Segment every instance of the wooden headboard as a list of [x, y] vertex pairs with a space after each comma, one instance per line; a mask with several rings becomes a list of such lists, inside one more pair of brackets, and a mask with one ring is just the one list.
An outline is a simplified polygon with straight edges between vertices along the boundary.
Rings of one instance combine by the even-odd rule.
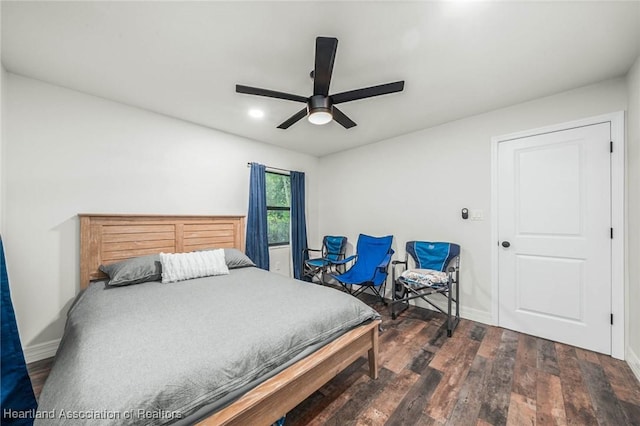
[[105, 278], [105, 274], [97, 268], [102, 264], [107, 264], [134, 257], [163, 252], [169, 253], [188, 252], [199, 249], [215, 247], [224, 248], [236, 248], [244, 252], [244, 216], [187, 216], [79, 214], [80, 222], [80, 288], [86, 288], [92, 280]]

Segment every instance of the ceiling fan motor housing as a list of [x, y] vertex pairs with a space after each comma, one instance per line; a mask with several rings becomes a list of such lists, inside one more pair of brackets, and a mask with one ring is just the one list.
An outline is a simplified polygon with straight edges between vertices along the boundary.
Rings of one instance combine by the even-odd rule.
[[308, 105], [308, 112], [309, 114], [322, 111], [323, 112], [331, 113], [332, 107], [332, 103], [330, 97], [321, 95], [314, 95], [309, 98]]

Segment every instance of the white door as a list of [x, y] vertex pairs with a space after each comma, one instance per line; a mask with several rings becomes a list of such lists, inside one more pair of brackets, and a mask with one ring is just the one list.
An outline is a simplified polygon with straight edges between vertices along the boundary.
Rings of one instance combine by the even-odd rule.
[[499, 297], [499, 324], [503, 327], [607, 354], [611, 354], [611, 226], [610, 123], [593, 125], [500, 142], [498, 146]]

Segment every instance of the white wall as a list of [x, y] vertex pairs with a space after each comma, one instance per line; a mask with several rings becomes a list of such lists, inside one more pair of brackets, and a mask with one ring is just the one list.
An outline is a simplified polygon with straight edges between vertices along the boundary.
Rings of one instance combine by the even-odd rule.
[[[393, 234], [396, 258], [404, 258], [404, 243], [409, 240], [434, 240], [459, 242], [462, 248], [461, 303], [463, 317], [491, 323], [491, 244], [496, 244], [490, 239], [491, 161], [491, 137], [626, 109], [627, 91], [624, 79], [616, 79], [449, 123], [322, 158], [320, 162], [321, 182], [319, 234], [346, 235], [354, 245], [360, 232], [375, 235]], [[462, 207], [483, 211], [483, 221], [462, 220], [460, 214]]]
[[[3, 228], [3, 219], [2, 210], [4, 194], [3, 186], [3, 158], [2, 154], [4, 141], [3, 132], [4, 132], [3, 121], [3, 117], [5, 109], [4, 107], [5, 91], [5, 86], [6, 72], [3, 65], [0, 60], [0, 237], [2, 234]], [[0, 0], [0, 58], [2, 57], [1, 52], [2, 40], [1, 36], [2, 32], [1, 30], [2, 14], [2, 3]]]
[[628, 359], [640, 381], [640, 56], [627, 75], [628, 92], [627, 131], [627, 219], [628, 223], [627, 242], [628, 276], [627, 311], [628, 319], [627, 323], [628, 343], [627, 359]]
[[4, 135], [4, 117], [6, 108], [5, 107], [6, 77], [7, 73], [0, 62], [0, 236], [3, 235], [4, 225], [4, 220], [3, 209], [5, 192], [4, 191], [4, 159], [3, 155], [5, 138]]
[[[239, 214], [247, 213], [249, 170], [246, 162], [255, 161], [271, 166], [307, 172], [307, 194], [316, 194], [318, 160], [313, 157], [227, 134], [8, 73], [6, 91], [4, 162], [4, 236], [14, 302], [23, 345], [34, 347], [61, 337], [67, 309], [79, 289], [79, 224], [76, 213]], [[311, 236], [317, 227], [317, 203], [315, 197], [309, 197], [307, 221]]]

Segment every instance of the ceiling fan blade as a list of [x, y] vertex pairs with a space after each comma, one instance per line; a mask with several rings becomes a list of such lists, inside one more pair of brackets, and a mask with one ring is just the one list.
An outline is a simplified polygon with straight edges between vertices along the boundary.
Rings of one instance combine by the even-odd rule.
[[306, 103], [308, 98], [292, 94], [285, 93], [266, 89], [258, 88], [236, 84], [236, 92], [239, 93], [255, 95], [275, 98]]
[[319, 95], [328, 96], [329, 88], [333, 69], [338, 40], [336, 38], [320, 37], [316, 37], [316, 50], [314, 74], [314, 95]]
[[344, 92], [330, 96], [334, 105], [337, 104], [361, 99], [383, 95], [402, 91], [404, 87], [404, 81], [400, 81], [396, 82], [390, 83]]
[[336, 107], [334, 106], [333, 105], [332, 110], [333, 119], [345, 128], [349, 129], [358, 125], [354, 122], [340, 110]]
[[307, 115], [307, 110], [308, 109], [304, 108], [279, 125], [278, 128], [282, 129], [286, 129], [288, 128], [295, 123], [303, 118]]

